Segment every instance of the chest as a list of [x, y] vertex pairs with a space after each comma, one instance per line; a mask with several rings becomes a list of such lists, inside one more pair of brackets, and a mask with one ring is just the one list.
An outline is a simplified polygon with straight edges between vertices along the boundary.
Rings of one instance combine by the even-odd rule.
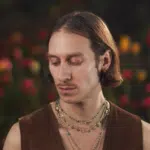
[[89, 150], [102, 150], [104, 142], [105, 136], [105, 131], [103, 131], [103, 132], [99, 129], [96, 130], [91, 132], [92, 133], [84, 133], [72, 130], [67, 130], [69, 131], [65, 130], [67, 129], [61, 128], [60, 127], [59, 132], [61, 136], [62, 141], [66, 150], [86, 150], [84, 149]]

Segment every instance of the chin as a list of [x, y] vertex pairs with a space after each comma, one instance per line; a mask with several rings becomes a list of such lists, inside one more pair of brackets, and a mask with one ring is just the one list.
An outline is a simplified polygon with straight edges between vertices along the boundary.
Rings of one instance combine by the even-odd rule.
[[63, 96], [65, 95], [60, 95], [60, 98], [63, 102], [72, 104], [76, 103], [80, 103], [81, 101], [76, 97], [78, 96], [69, 96], [67, 95]]

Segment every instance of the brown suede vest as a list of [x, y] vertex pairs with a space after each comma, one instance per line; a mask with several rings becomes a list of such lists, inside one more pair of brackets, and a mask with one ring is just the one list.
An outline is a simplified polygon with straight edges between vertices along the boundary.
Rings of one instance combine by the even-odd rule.
[[[51, 108], [46, 105], [46, 106], [26, 116], [22, 117], [19, 121], [21, 133], [21, 144], [22, 150], [65, 150], [64, 146], [63, 145], [61, 137], [59, 133], [57, 120]], [[139, 117], [132, 114], [120, 108], [116, 105], [111, 102], [110, 101], [111, 107], [111, 109], [110, 114], [108, 118], [108, 124], [106, 132], [106, 137], [105, 137], [103, 150], [143, 150], [143, 144], [142, 127], [141, 120]]]

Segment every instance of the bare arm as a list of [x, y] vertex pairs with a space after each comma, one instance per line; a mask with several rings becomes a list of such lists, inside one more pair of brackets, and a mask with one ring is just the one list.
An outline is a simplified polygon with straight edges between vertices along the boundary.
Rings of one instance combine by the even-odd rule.
[[21, 138], [20, 140], [21, 135], [20, 137], [20, 132], [19, 123], [17, 123], [13, 125], [10, 130], [6, 138], [4, 145], [3, 150], [21, 150]]
[[143, 150], [150, 150], [150, 124], [142, 120], [143, 136]]

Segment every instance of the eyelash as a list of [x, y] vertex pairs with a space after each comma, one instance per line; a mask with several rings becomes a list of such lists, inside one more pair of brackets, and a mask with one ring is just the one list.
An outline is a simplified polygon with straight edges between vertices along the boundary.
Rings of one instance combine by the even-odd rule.
[[[76, 62], [72, 63], [74, 62], [69, 62], [69, 64], [71, 64], [76, 65], [74, 66], [81, 65], [82, 64], [82, 60], [81, 62]], [[59, 62], [55, 62], [53, 63], [51, 62], [52, 65], [57, 66], [59, 65]]]
[[58, 66], [59, 63], [52, 63], [52, 65], [57, 66]]

